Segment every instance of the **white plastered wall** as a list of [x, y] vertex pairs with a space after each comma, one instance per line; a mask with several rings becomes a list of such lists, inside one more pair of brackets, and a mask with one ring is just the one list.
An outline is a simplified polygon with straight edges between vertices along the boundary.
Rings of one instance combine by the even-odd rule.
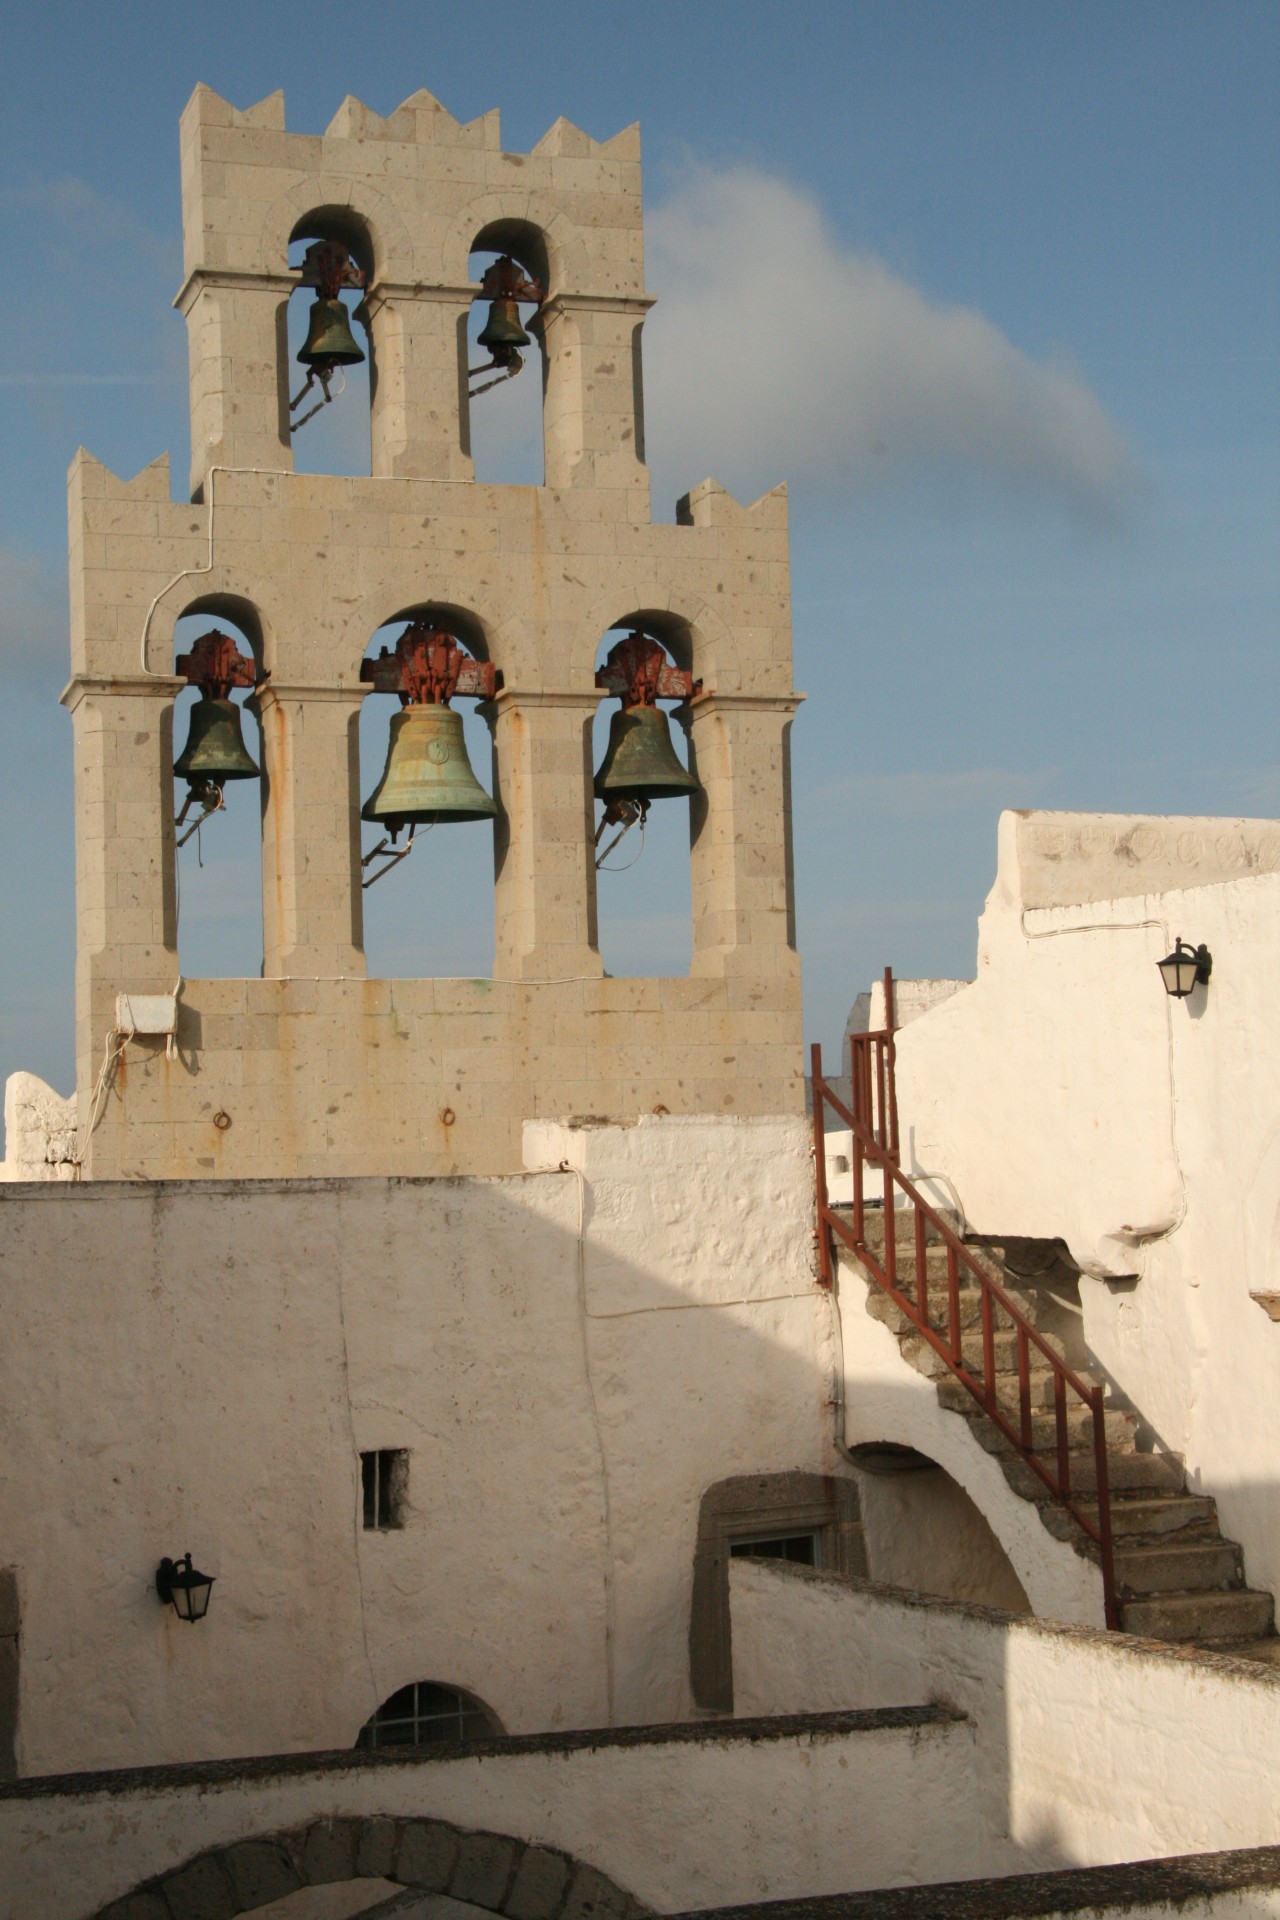
[[[1280, 946], [1280, 829], [1275, 822], [1092, 815], [1003, 815], [997, 878], [981, 919], [977, 982], [906, 1029], [898, 1044], [899, 1107], [909, 1168], [948, 1175], [971, 1227], [982, 1232], [1063, 1237], [1088, 1277], [1080, 1282], [1086, 1335], [1095, 1362], [1145, 1420], [1145, 1440], [1186, 1454], [1191, 1483], [1216, 1496], [1225, 1532], [1243, 1542], [1250, 1585], [1280, 1586], [1280, 1402], [1275, 1391], [1280, 1329], [1250, 1296], [1280, 1289], [1280, 1021], [1275, 1014], [1275, 956]], [[1154, 967], [1178, 936], [1212, 950], [1212, 980], [1183, 1002], [1167, 998]]]
[[[5, 1187], [0, 1209], [0, 1271], [6, 1331], [0, 1373], [8, 1436], [0, 1469], [0, 1538], [17, 1572], [21, 1613], [20, 1773], [350, 1746], [372, 1709], [409, 1680], [434, 1679], [478, 1693], [511, 1732], [687, 1717], [689, 1605], [699, 1500], [711, 1482], [748, 1471], [830, 1471], [830, 1318], [807, 1266], [811, 1176], [804, 1123], [668, 1118], [624, 1128], [530, 1129], [528, 1177]], [[379, 1534], [360, 1526], [360, 1451], [409, 1449], [409, 1511], [405, 1529]], [[151, 1585], [158, 1559], [187, 1551], [216, 1581], [207, 1619], [187, 1626], [160, 1604]]]

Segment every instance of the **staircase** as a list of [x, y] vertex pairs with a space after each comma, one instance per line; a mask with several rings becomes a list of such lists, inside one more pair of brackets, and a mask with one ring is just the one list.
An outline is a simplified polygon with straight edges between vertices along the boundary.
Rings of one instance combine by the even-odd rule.
[[[1104, 1405], [1106, 1461], [1118, 1627], [1128, 1633], [1265, 1659], [1280, 1656], [1280, 1640], [1274, 1636], [1272, 1595], [1246, 1588], [1241, 1548], [1221, 1535], [1214, 1499], [1187, 1491], [1182, 1459], [1172, 1453], [1136, 1451], [1137, 1416], [1129, 1411]], [[934, 1382], [941, 1405], [968, 1421], [979, 1444], [996, 1456], [1012, 1490], [1036, 1503], [1046, 1531], [1098, 1562], [1100, 1548], [1084, 1534], [908, 1316], [876, 1283], [871, 1264], [858, 1262], [872, 1283], [866, 1310], [896, 1335], [903, 1358]], [[1056, 1289], [1051, 1292], [1012, 1275], [998, 1246], [971, 1246], [971, 1254], [1064, 1362], [1075, 1363]], [[1086, 1514], [1097, 1520], [1093, 1422], [1087, 1407], [1066, 1414], [1071, 1484]], [[1021, 1397], [1017, 1334], [1012, 1316], [997, 1304], [992, 1310], [996, 1395], [1012, 1421], [1018, 1420]], [[1033, 1450], [1047, 1456], [1057, 1445], [1053, 1371], [1047, 1364], [1028, 1368]], [[962, 1357], [975, 1375], [982, 1369], [981, 1288], [962, 1266], [959, 1293]], [[925, 1241], [929, 1292], [940, 1298], [947, 1281], [948, 1252], [941, 1235], [931, 1230]], [[876, 1265], [884, 1266], [884, 1209], [867, 1207], [864, 1218], [865, 1244]], [[917, 1307], [915, 1279], [901, 1278], [898, 1286]]]

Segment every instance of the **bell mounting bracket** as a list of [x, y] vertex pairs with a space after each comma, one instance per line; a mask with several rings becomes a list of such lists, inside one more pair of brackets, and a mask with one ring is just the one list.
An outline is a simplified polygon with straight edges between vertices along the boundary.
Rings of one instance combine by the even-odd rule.
[[490, 300], [507, 299], [540, 305], [544, 298], [544, 290], [540, 282], [526, 275], [510, 255], [503, 255], [486, 269], [480, 283], [482, 296]]
[[483, 700], [493, 698], [501, 679], [495, 666], [469, 656], [450, 633], [425, 621], [415, 621], [404, 631], [393, 649], [384, 647], [376, 657], [362, 660], [359, 678], [377, 691], [398, 695], [402, 705], [437, 704], [447, 707], [458, 694]]
[[232, 637], [218, 630], [212, 630], [197, 639], [189, 652], [176, 658], [176, 670], [209, 699], [227, 699], [233, 687], [253, 687], [257, 680], [255, 664], [240, 651]]
[[299, 273], [299, 285], [315, 287], [323, 299], [337, 299], [343, 286], [364, 290], [368, 283], [366, 273], [357, 266], [346, 249], [335, 242], [322, 240], [314, 243], [308, 248], [300, 268], [294, 270]]
[[671, 663], [661, 644], [635, 630], [616, 644], [594, 676], [594, 685], [621, 698], [624, 707], [654, 706], [659, 699], [686, 701], [702, 691], [702, 682]]

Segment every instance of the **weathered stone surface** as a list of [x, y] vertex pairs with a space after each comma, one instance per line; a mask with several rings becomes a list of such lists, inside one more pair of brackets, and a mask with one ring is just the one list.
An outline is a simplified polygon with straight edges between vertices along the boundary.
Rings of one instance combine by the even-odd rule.
[[626, 1920], [631, 1897], [593, 1867], [578, 1865], [562, 1913], [562, 1920]]
[[413, 1819], [402, 1824], [394, 1865], [394, 1877], [407, 1885], [433, 1892], [444, 1892], [448, 1886], [458, 1857], [458, 1836], [453, 1829], [439, 1822]]
[[358, 1877], [375, 1878], [391, 1877], [399, 1836], [399, 1824], [391, 1818], [372, 1818], [360, 1824], [357, 1847], [355, 1873]]
[[172, 1920], [172, 1911], [160, 1895], [149, 1892], [136, 1892], [100, 1911], [94, 1920]]
[[529, 1846], [524, 1849], [503, 1907], [504, 1912], [514, 1920], [551, 1920], [559, 1912], [569, 1877], [570, 1865], [565, 1856], [540, 1847]]
[[483, 1833], [462, 1835], [460, 1842], [457, 1861], [448, 1889], [451, 1896], [495, 1911], [502, 1908], [517, 1854], [517, 1843], [505, 1837]]
[[362, 1823], [353, 1820], [337, 1818], [318, 1822], [309, 1827], [302, 1842], [298, 1863], [302, 1878], [308, 1885], [348, 1880], [356, 1875]]
[[172, 1920], [234, 1920], [241, 1909], [224, 1871], [219, 1854], [208, 1854], [197, 1858], [159, 1883], [157, 1889], [167, 1903]]
[[223, 1856], [227, 1872], [239, 1904], [238, 1911], [249, 1910], [297, 1891], [303, 1883], [284, 1846], [277, 1841], [249, 1840], [228, 1848]]

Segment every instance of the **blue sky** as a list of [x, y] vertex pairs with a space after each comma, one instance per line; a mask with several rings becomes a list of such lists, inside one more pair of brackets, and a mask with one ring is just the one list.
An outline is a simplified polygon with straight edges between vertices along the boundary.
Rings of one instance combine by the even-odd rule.
[[[809, 1034], [833, 1045], [850, 1000], [887, 961], [901, 974], [969, 972], [1002, 806], [1280, 814], [1276, 681], [1280, 388], [1280, 8], [1271, 0], [896, 0], [491, 4], [77, 5], [15, 3], [7, 16], [0, 223], [7, 274], [0, 337], [0, 640], [7, 672], [0, 712], [1, 1074], [22, 1066], [71, 1086], [73, 944], [70, 722], [56, 704], [66, 662], [65, 469], [79, 442], [126, 475], [168, 447], [179, 485], [187, 464], [184, 326], [170, 308], [180, 269], [177, 115], [201, 79], [242, 106], [283, 85], [290, 128], [320, 132], [348, 91], [384, 113], [425, 85], [461, 119], [500, 107], [506, 147], [526, 150], [562, 112], [599, 138], [639, 119], [645, 152], [649, 288], [660, 300], [645, 333], [655, 516], [709, 471], [746, 499], [786, 478], [792, 501], [796, 683], [811, 695], [795, 726], [797, 878]], [[370, 893], [370, 954], [378, 971], [486, 971], [491, 943], [484, 829], [464, 828]], [[190, 973], [257, 970], [252, 808], [243, 804], [183, 856], [183, 964]], [[649, 848], [603, 895], [606, 959], [618, 972], [682, 967], [687, 950], [687, 871], [678, 822], [656, 820]], [[520, 476], [529, 456], [528, 396], [498, 395], [481, 437], [482, 471]], [[317, 423], [306, 462], [358, 463], [356, 395], [341, 421]]]

